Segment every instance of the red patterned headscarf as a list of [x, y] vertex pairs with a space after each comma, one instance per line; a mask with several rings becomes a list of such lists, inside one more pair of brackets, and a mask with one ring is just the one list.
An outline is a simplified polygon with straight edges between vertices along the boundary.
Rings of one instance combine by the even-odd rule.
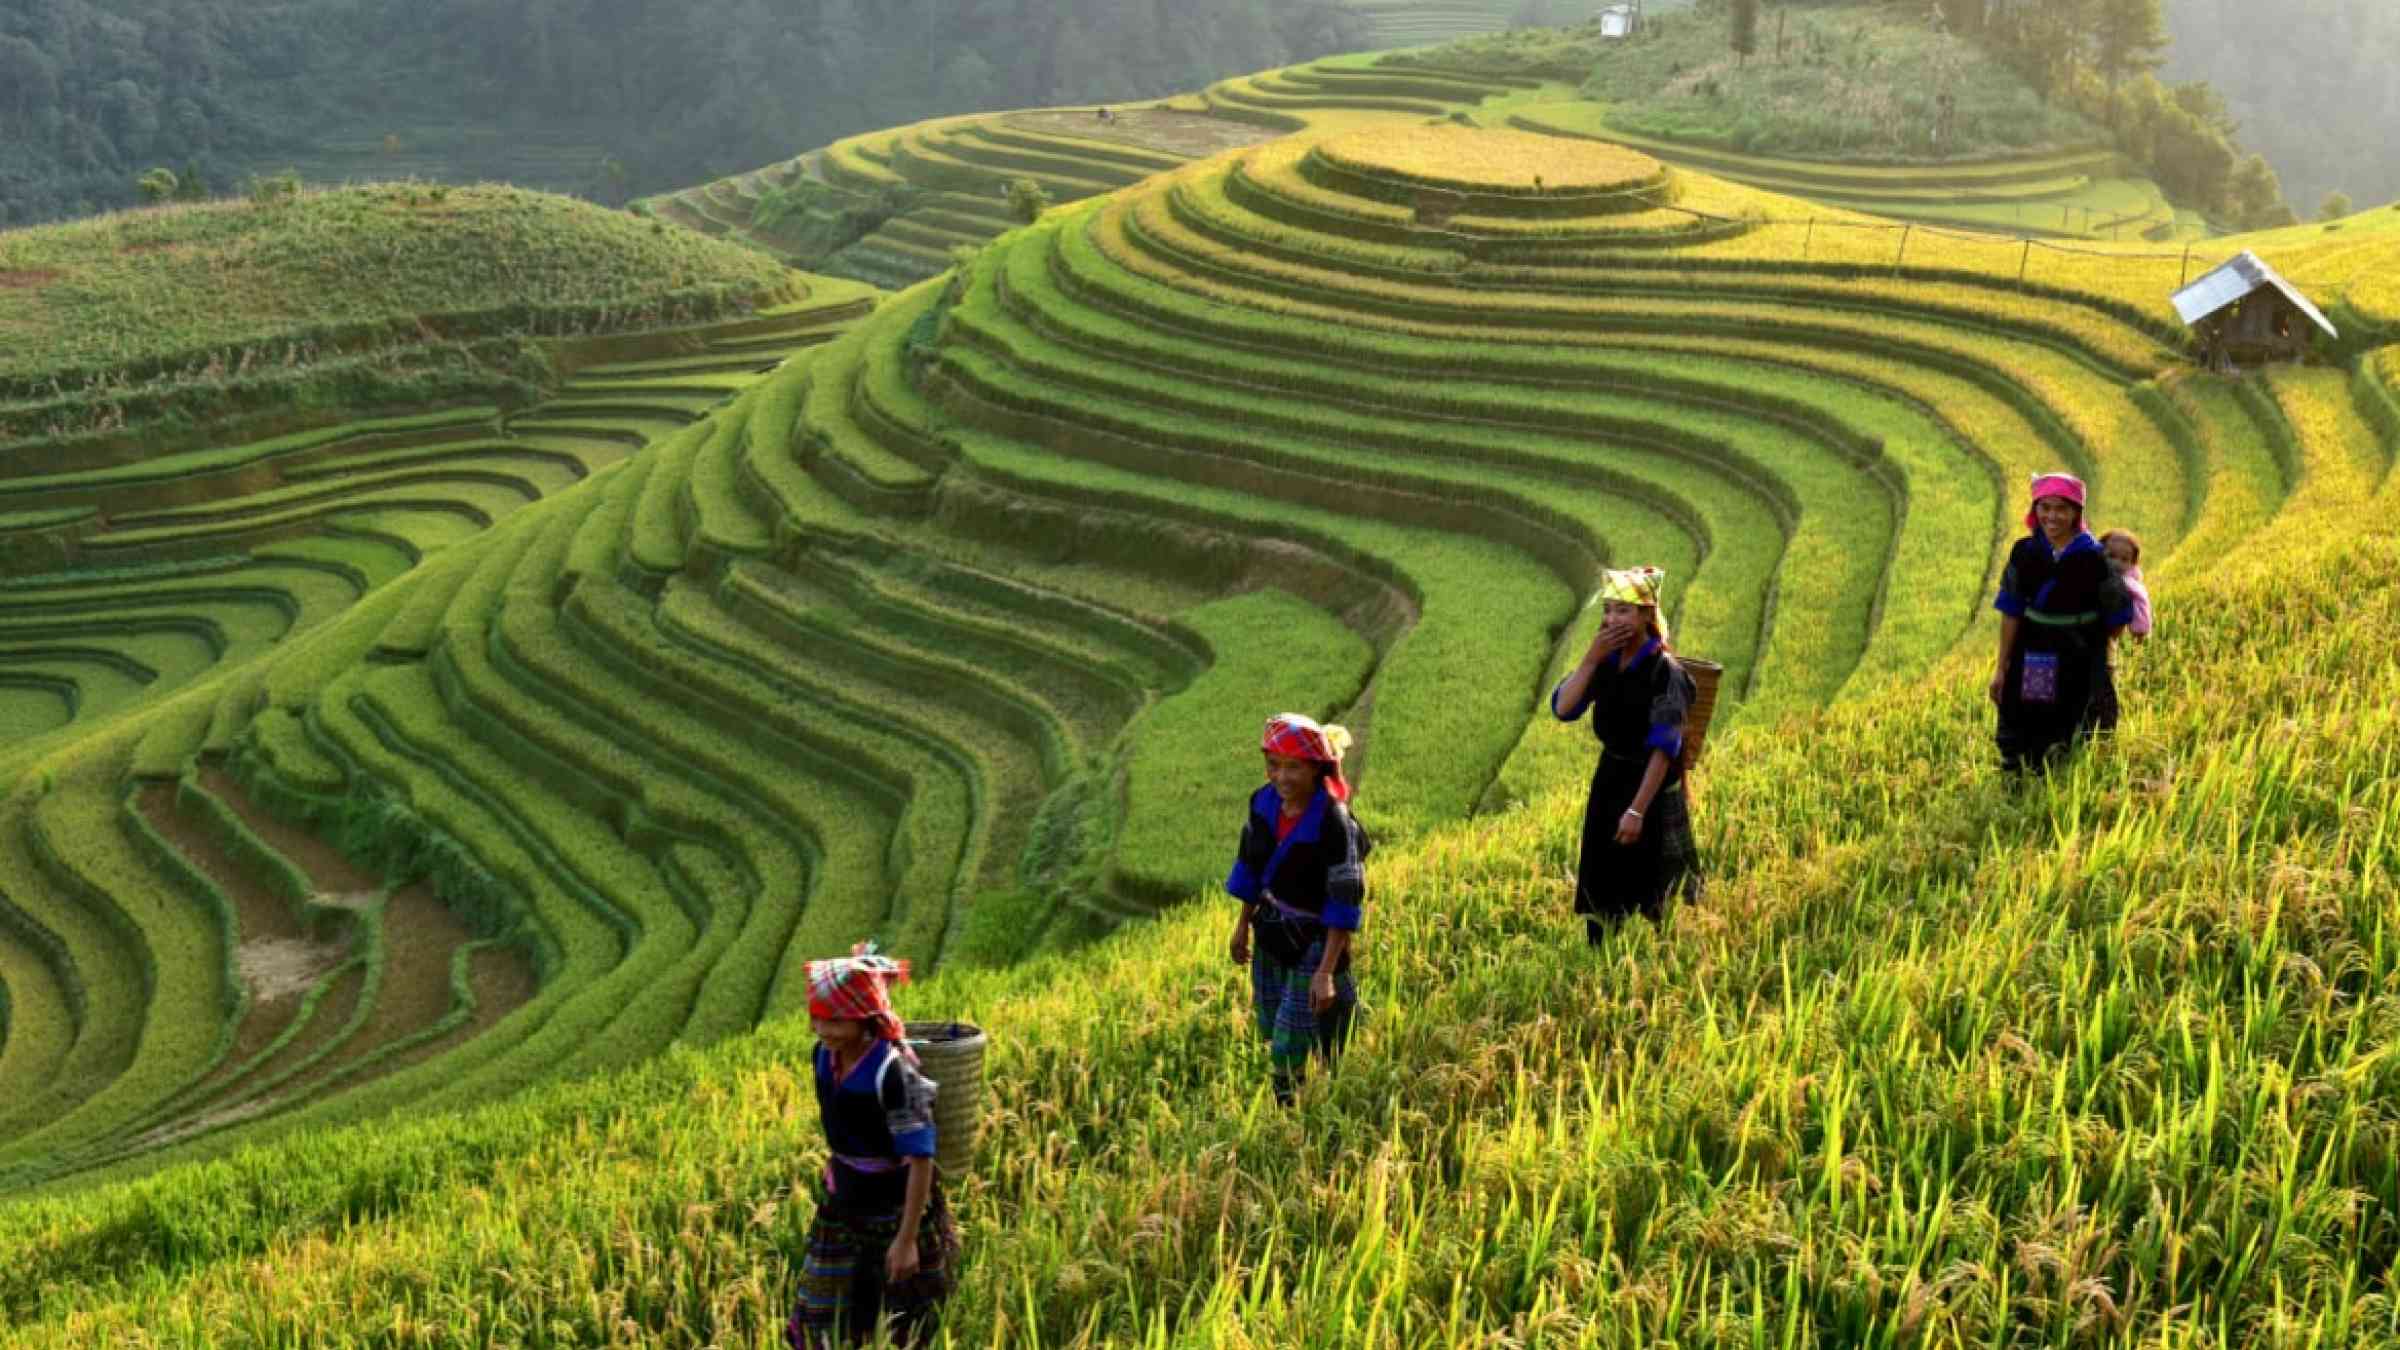
[[[2060, 498], [2074, 503], [2081, 511], [2086, 505], [2086, 486], [2078, 477], [2062, 473], [2035, 475], [2031, 482], [2029, 501], [2036, 504], [2046, 497]], [[2024, 523], [2029, 530], [2039, 530], [2039, 520], [2030, 506]]]
[[895, 1043], [897, 1048], [914, 1063], [915, 1057], [906, 1046], [902, 1023], [890, 1005], [889, 987], [907, 982], [911, 973], [909, 963], [875, 954], [872, 944], [859, 944], [850, 957], [813, 961], [807, 965], [810, 1015], [815, 1018], [865, 1021], [875, 1037]]
[[1265, 725], [1261, 746], [1265, 753], [1315, 762], [1331, 769], [1324, 781], [1327, 789], [1337, 801], [1347, 803], [1351, 795], [1350, 785], [1341, 773], [1340, 760], [1351, 744], [1352, 737], [1347, 729], [1338, 725], [1322, 725], [1312, 718], [1296, 713], [1283, 713], [1270, 718]]

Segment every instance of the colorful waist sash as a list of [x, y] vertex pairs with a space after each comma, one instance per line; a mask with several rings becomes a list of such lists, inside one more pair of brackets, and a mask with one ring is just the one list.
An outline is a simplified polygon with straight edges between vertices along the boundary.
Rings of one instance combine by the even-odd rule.
[[898, 1171], [907, 1164], [905, 1159], [894, 1157], [847, 1155], [836, 1153], [830, 1155], [824, 1170], [824, 1179], [828, 1193], [838, 1193], [835, 1168], [836, 1163], [863, 1175], [880, 1175]]
[[1271, 890], [1263, 893], [1265, 899], [1278, 915], [1288, 921], [1321, 925], [1323, 921], [1321, 914], [1308, 912], [1290, 905], [1274, 895]]

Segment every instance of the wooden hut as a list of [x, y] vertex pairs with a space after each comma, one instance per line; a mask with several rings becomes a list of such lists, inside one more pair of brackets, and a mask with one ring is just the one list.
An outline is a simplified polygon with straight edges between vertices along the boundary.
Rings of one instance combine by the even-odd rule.
[[2204, 364], [2213, 370], [2253, 369], [2278, 360], [2301, 360], [2319, 331], [2338, 339], [2339, 333], [2323, 313], [2253, 252], [2245, 250], [2231, 260], [2177, 291], [2171, 300], [2179, 315], [2200, 341]]

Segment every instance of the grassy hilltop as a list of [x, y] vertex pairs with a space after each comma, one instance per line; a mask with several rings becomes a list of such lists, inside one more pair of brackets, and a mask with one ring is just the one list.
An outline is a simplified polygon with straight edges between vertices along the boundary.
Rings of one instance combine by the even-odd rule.
[[449, 324], [516, 308], [528, 313], [670, 304], [684, 293], [761, 297], [785, 285], [781, 272], [763, 260], [566, 198], [507, 187], [386, 184], [353, 189], [302, 192], [263, 203], [235, 201], [134, 211], [79, 222], [18, 230], [0, 237], [0, 269], [12, 275], [4, 315], [12, 340], [0, 360], [0, 377], [11, 380], [166, 359], [243, 344], [287, 340], [296, 331], [410, 319]]
[[543, 379], [540, 362], [515, 339], [595, 333], [725, 316], [778, 300], [790, 287], [784, 270], [763, 258], [569, 199], [502, 186], [385, 185], [307, 192], [294, 185], [258, 199], [156, 208], [0, 234], [0, 424], [0, 454], [18, 474], [36, 462], [148, 457], [197, 431], [222, 439], [229, 416], [398, 405], [417, 408], [444, 398], [506, 398]]
[[[992, 1031], [979, 1155], [951, 1190], [969, 1237], [959, 1344], [2343, 1344], [2400, 1339], [2389, 900], [2400, 877], [2391, 647], [2400, 636], [2400, 216], [2172, 244], [1977, 233], [1860, 203], [1957, 204], [1962, 186], [2051, 182], [2055, 149], [1919, 166], [1783, 159], [1739, 182], [1588, 121], [1572, 72], [1494, 65], [1489, 49], [1266, 71], [1106, 123], [1067, 108], [902, 126], [652, 203], [657, 216], [789, 258], [822, 249], [898, 291], [809, 276], [760, 312], [558, 341], [543, 397], [0, 482], [0, 545], [46, 561], [0, 585], [0, 873], [0, 1302], [22, 1343], [774, 1343], [817, 1165], [797, 965], [869, 933], [936, 972], [902, 1006]], [[1288, 1115], [1268, 1100], [1212, 902], [1266, 711], [1336, 714], [1359, 728], [1360, 812], [1377, 833], [1360, 1045]], [[1583, 643], [1599, 568], [1664, 564], [1680, 649], [1724, 662], [1727, 702], [1697, 789], [1710, 898], [1587, 952], [1566, 911], [1589, 737], [1551, 724], [1538, 696]], [[2163, 628], [2125, 660], [2123, 731], [2052, 780], [2011, 790], [1989, 762], [1986, 602], [2030, 472], [2064, 464], [2094, 482], [2100, 521], [2142, 533]], [[2166, 294], [2246, 246], [2323, 299], [2344, 334], [2317, 362], [2235, 382], [2194, 372]], [[995, 217], [999, 183], [1027, 175], [1062, 204], [1026, 224]]]

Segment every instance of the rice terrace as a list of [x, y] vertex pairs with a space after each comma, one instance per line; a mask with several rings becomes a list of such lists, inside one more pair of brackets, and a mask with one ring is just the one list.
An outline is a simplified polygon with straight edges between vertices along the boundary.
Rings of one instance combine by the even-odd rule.
[[[1208, 80], [1171, 97], [930, 115], [612, 207], [507, 185], [253, 179], [246, 192], [0, 231], [0, 1345], [781, 1345], [823, 1259], [820, 1176], [856, 1162], [819, 1127], [828, 959], [866, 942], [912, 966], [898, 1015], [987, 1037], [974, 1079], [943, 1076], [938, 1206], [961, 1240], [932, 1344], [1023, 1346], [2358, 1346], [2400, 1339], [2400, 203], [2303, 223], [2203, 106], [2097, 35], [2047, 66], [2020, 59], [2046, 3], [1624, 5], [1348, 0], [1364, 50]], [[1226, 948], [1264, 720], [1324, 723], [1356, 823], [1369, 838], [1347, 1044], [1287, 1079], [1281, 1025]], [[1697, 871], [1654, 919], [1588, 917], [1600, 746], [1562, 720], [1620, 610], [1671, 620], [1671, 651], [1715, 672], [1703, 757], [1661, 741], [1635, 809], [1688, 800]], [[2156, 630], [2114, 643], [2108, 720], [2022, 773], [2001, 763], [2053, 620], [2007, 603], [2061, 489], [2137, 547]]]

